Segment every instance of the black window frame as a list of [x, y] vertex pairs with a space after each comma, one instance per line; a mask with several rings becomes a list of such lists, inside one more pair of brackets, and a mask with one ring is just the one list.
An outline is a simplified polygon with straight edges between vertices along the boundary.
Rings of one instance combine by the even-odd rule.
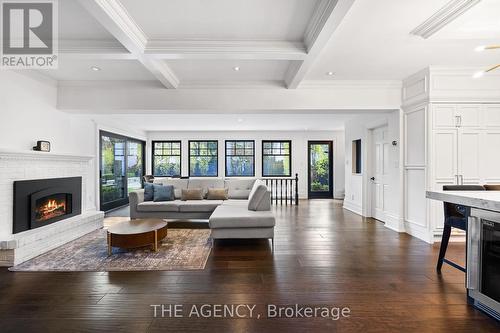
[[[255, 140], [244, 140], [232, 139], [230, 140], [225, 140], [224, 163], [225, 175], [225, 177], [255, 177]], [[227, 152], [228, 146], [227, 144], [231, 142], [235, 143], [238, 142], [245, 142], [243, 143], [251, 142], [253, 145], [253, 152], [252, 156], [253, 164], [253, 171], [252, 175], [233, 175], [229, 176], [228, 174], [227, 165], [227, 158], [229, 157], [240, 156], [238, 157], [244, 156], [244, 157], [249, 156], [251, 155], [236, 155], [238, 154], [232, 155], [228, 155]]]
[[[261, 162], [262, 172], [262, 177], [291, 177], [292, 173], [292, 140], [262, 140]], [[264, 156], [288, 156], [289, 158], [289, 173], [286, 175], [268, 175], [264, 174]], [[275, 142], [284, 143], [289, 143], [289, 153], [288, 155], [266, 154], [264, 152], [264, 144], [267, 143], [277, 143]]]
[[125, 141], [124, 152], [124, 158], [125, 170], [128, 165], [128, 146], [129, 142], [138, 143], [142, 146], [142, 156], [141, 161], [142, 165], [142, 169], [141, 186], [144, 187], [144, 176], [146, 173], [146, 141], [136, 138], [115, 133], [103, 130], [99, 130], [99, 154], [98, 158], [99, 168], [99, 173], [98, 177], [99, 185], [99, 209], [106, 212], [121, 207], [126, 206], [129, 202], [128, 181], [127, 172], [125, 172], [124, 181], [124, 190], [126, 194], [125, 198], [121, 198], [114, 201], [103, 202], [103, 186], [102, 182], [103, 172], [102, 166], [103, 136], [123, 140]]
[[[182, 141], [180, 140], [154, 140], [153, 142], [152, 140], [151, 163], [152, 168], [151, 171], [153, 176], [158, 177], [181, 177], [182, 173]], [[179, 174], [170, 176], [171, 175], [161, 175], [155, 174], [155, 156], [179, 156], [180, 160], [180, 163]], [[156, 155], [155, 152], [155, 144], [157, 143], [179, 143], [179, 155]]]
[[[213, 178], [218, 177], [219, 173], [218, 174], [219, 164], [219, 153], [218, 148], [219, 148], [218, 144], [218, 140], [188, 140], [188, 174], [191, 179], [191, 177], [200, 178], [202, 177], [207, 178]], [[194, 142], [200, 143], [201, 142], [207, 142], [207, 144], [210, 142], [215, 142], [216, 144], [216, 148], [217, 154], [215, 155], [217, 162], [216, 175], [212, 176], [213, 175], [204, 175], [206, 176], [195, 175], [197, 176], [191, 175], [191, 156], [192, 158], [191, 151], [191, 143], [195, 143]], [[208, 155], [193, 155], [196, 156], [210, 156]]]

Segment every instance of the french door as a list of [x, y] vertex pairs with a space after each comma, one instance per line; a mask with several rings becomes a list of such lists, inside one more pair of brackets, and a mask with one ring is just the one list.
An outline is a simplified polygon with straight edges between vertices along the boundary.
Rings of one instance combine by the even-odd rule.
[[333, 198], [333, 145], [332, 141], [308, 141], [308, 196], [310, 199], [319, 198]]
[[145, 149], [145, 142], [135, 139], [107, 132], [101, 131], [100, 134], [100, 210], [107, 211], [128, 204], [128, 193], [135, 190], [143, 187], [143, 176], [145, 172], [145, 157], [144, 153]]

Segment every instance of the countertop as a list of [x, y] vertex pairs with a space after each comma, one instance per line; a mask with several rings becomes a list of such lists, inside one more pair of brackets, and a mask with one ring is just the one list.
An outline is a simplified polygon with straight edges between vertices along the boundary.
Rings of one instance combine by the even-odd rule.
[[453, 203], [476, 208], [498, 212], [500, 212], [500, 191], [426, 191], [426, 197], [430, 199], [447, 202]]

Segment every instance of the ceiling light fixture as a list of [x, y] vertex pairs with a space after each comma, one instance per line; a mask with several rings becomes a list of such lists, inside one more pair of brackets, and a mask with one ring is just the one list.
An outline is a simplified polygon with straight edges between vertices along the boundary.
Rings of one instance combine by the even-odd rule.
[[234, 67], [233, 68], [234, 71], [239, 71], [240, 69], [240, 67], [236, 66]]
[[243, 119], [242, 118], [238, 118], [237, 120], [239, 123], [243, 122]]
[[473, 78], [475, 78], [475, 79], [483, 77], [485, 73], [484, 71], [479, 71], [473, 74]]
[[336, 73], [330, 71], [326, 73], [326, 75], [331, 76], [332, 76]]
[[[500, 64], [498, 64], [486, 70], [477, 72], [473, 75], [473, 78], [480, 78], [484, 76], [485, 74], [493, 71], [500, 68]], [[477, 52], [481, 52], [487, 50], [491, 50], [500, 49], [500, 45], [491, 45], [489, 46], [479, 46], [474, 50]]]
[[92, 66], [91, 68], [90, 66], [91, 70], [95, 71], [99, 71], [102, 69], [96, 66]]

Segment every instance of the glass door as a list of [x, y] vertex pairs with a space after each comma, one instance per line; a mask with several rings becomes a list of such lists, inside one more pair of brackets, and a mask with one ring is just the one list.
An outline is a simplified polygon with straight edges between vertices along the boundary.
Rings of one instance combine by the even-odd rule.
[[143, 143], [138, 141], [130, 141], [130, 139], [127, 143], [127, 194], [131, 192], [142, 188], [143, 186], [144, 167], [143, 160]]
[[144, 174], [144, 142], [111, 133], [101, 131], [100, 136], [100, 210], [107, 211], [128, 204], [128, 193], [136, 189], [142, 188], [142, 177]]
[[333, 154], [332, 149], [333, 145], [332, 141], [308, 141], [308, 196], [310, 199], [319, 198], [333, 198]]

